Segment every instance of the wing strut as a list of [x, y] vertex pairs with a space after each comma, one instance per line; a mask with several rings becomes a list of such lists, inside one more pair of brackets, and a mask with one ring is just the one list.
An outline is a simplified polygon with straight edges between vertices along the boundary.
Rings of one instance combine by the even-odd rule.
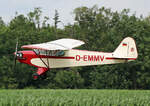
[[[40, 56], [40, 51], [38, 49], [39, 54], [38, 55], [35, 51], [35, 53], [40, 59], [47, 68], [41, 68], [43, 67], [39, 68], [38, 68], [37, 72], [34, 74], [33, 75], [34, 79], [37, 79], [39, 77], [37, 76], [43, 75], [41, 76], [44, 80], [46, 77], [46, 73], [44, 73], [50, 69], [49, 64], [48, 57], [47, 60], [47, 65], [45, 61], [44, 63], [44, 61]], [[48, 55], [47, 51], [46, 54], [47, 55]]]
[[[48, 66], [44, 61], [44, 59], [43, 61], [41, 57], [40, 56], [40, 51], [38, 49], [39, 55], [35, 52], [35, 53], [40, 59], [49, 70], [49, 62], [47, 57], [47, 60]], [[46, 53], [46, 57], [48, 55], [47, 51]]]
[[[50, 66], [49, 68], [49, 63], [48, 58], [47, 57], [47, 65], [48, 67], [47, 67], [49, 71]], [[48, 52], [46, 50], [46, 54], [48, 57]]]

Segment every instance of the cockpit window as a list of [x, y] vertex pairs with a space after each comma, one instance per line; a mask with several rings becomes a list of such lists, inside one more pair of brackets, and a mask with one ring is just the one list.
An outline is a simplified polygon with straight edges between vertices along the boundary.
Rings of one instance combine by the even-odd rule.
[[56, 56], [62, 56], [66, 53], [64, 51], [60, 50], [56, 52]]
[[34, 48], [34, 52], [38, 55], [40, 54], [39, 50], [35, 49]]
[[48, 51], [50, 50], [44, 50], [34, 49], [34, 52], [39, 55], [40, 54], [41, 55], [54, 56], [64, 56], [65, 54], [66, 53], [62, 50], [54, 50]]

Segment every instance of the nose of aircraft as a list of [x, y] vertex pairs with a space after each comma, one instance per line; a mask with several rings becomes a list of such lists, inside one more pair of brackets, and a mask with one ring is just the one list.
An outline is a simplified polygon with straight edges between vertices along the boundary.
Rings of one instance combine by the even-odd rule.
[[28, 50], [26, 51], [22, 51], [14, 52], [15, 58], [15, 62], [17, 60], [21, 63], [29, 64], [30, 65], [34, 65], [31, 63], [31, 59], [34, 58], [38, 58], [38, 57], [35, 53], [34, 51]]
[[21, 59], [23, 57], [23, 53], [21, 52], [14, 52], [15, 57]]

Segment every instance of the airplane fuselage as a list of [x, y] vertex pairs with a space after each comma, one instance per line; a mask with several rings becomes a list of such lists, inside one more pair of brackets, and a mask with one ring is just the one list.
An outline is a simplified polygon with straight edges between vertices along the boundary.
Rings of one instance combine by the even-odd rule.
[[138, 56], [136, 45], [134, 39], [130, 37], [126, 37], [114, 51], [115, 52], [110, 53], [93, 51], [81, 50], [76, 49], [72, 49], [72, 48], [77, 47], [85, 43], [82, 41], [71, 39], [62, 39], [40, 44], [26, 45], [22, 46], [22, 48], [31, 49], [33, 50], [31, 51], [17, 51], [17, 45], [15, 55], [20, 62], [23, 63], [36, 67], [37, 67], [36, 73], [34, 73], [34, 79], [37, 79], [38, 76], [43, 75], [50, 69], [53, 68], [61, 68], [70, 67], [85, 66], [100, 65], [109, 64], [124, 63], [129, 61], [136, 60], [136, 59]]
[[128, 59], [121, 59], [115, 58], [113, 57], [113, 53], [98, 52], [94, 51], [80, 50], [74, 49], [69, 50], [65, 51], [65, 55], [63, 56], [58, 56], [40, 55], [41, 54], [37, 55], [34, 51], [21, 51], [19, 52], [23, 54], [23, 57], [19, 59], [18, 60], [22, 63], [28, 64], [40, 68], [38, 67], [49, 68], [60, 68], [69, 67], [84, 66], [99, 65], [108, 64], [123, 63], [129, 60], [135, 60], [134, 58]]

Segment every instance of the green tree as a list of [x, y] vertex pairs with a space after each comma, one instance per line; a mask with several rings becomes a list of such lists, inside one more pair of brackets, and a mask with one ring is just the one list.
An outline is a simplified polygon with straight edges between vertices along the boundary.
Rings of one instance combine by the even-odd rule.
[[57, 86], [57, 87], [65, 89], [66, 88], [71, 88], [69, 89], [78, 88], [82, 88], [83, 86], [84, 80], [85, 79], [81, 78], [80, 74], [76, 71], [74, 71], [68, 70], [70, 71], [61, 71], [57, 72], [55, 79]]
[[[102, 89], [106, 88], [117, 89], [150, 89], [150, 54], [149, 56], [150, 50], [150, 20], [149, 16], [144, 18], [142, 17], [136, 17], [136, 14], [129, 15], [130, 11], [129, 9], [125, 9], [120, 12], [114, 12], [109, 9], [104, 7], [98, 8], [96, 5], [91, 8], [85, 7], [79, 7], [74, 10], [75, 18], [75, 23], [66, 25], [62, 29], [58, 28], [59, 19], [59, 15], [57, 11], [55, 11], [54, 22], [56, 24], [51, 26], [48, 22], [49, 20], [48, 16], [43, 16], [45, 17], [43, 21], [41, 20], [42, 14], [41, 8], [36, 8], [32, 11], [27, 14], [27, 16], [21, 14], [17, 14], [10, 22], [7, 26], [0, 17], [0, 43], [1, 41], [0, 50], [0, 88], [21, 88], [72, 88], [85, 88]], [[121, 64], [112, 65], [96, 66], [90, 66], [65, 69], [51, 69], [51, 71], [47, 72], [47, 79], [40, 79], [35, 82], [32, 78], [33, 70], [36, 70], [36, 68], [17, 62], [17, 65], [15, 69], [12, 68], [14, 63], [14, 58], [13, 54], [15, 50], [16, 40], [18, 37], [19, 41], [18, 51], [22, 45], [38, 43], [46, 42], [57, 39], [62, 38], [68, 38], [68, 37], [85, 41], [86, 44], [78, 48], [81, 49], [92, 50], [99, 51], [110, 52], [114, 51], [119, 44], [122, 39], [128, 36], [133, 37], [136, 41], [138, 51], [139, 55], [137, 60], [133, 62]]]
[[55, 14], [53, 19], [54, 21], [54, 27], [56, 39], [57, 39], [57, 31], [58, 23], [62, 21], [59, 21], [59, 15], [57, 10], [55, 10]]

